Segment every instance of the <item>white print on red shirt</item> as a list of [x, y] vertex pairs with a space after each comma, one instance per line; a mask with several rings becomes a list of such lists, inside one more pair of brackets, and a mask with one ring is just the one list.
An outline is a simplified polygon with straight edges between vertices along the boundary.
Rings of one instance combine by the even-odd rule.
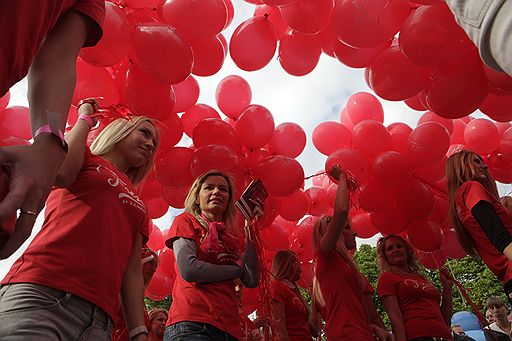
[[437, 289], [429, 283], [421, 282], [418, 281], [413, 279], [406, 279], [402, 282], [407, 286], [411, 286], [417, 289], [421, 289], [426, 292], [433, 291], [437, 291]]
[[[119, 193], [118, 197], [121, 201], [122, 204], [127, 204], [140, 210], [145, 214], [147, 213], [146, 208], [144, 203], [128, 186], [123, 180], [118, 177], [116, 173], [106, 167], [99, 165], [96, 169], [98, 173], [101, 173], [101, 169], [107, 170], [113, 178], [108, 178], [107, 183], [112, 187], [119, 187], [119, 190], [124, 190], [124, 192]], [[120, 188], [119, 185], [123, 185]]]

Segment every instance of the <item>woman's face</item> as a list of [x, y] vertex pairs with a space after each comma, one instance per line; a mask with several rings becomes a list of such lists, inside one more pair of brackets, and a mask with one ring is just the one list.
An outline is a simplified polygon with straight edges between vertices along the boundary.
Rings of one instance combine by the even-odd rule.
[[482, 159], [477, 155], [473, 155], [471, 160], [471, 165], [475, 172], [475, 178], [478, 179], [484, 179], [487, 177], [488, 171], [488, 167]]
[[157, 135], [155, 127], [150, 122], [146, 121], [140, 124], [128, 135], [116, 144], [116, 149], [124, 158], [129, 168], [134, 167], [139, 167], [145, 164], [151, 157], [154, 151]]
[[202, 212], [208, 212], [216, 215], [223, 214], [227, 207], [230, 198], [229, 189], [229, 185], [227, 181], [223, 176], [217, 175], [211, 175], [206, 178], [200, 188], [197, 201]]
[[388, 261], [389, 265], [396, 266], [402, 266], [407, 265], [407, 250], [402, 240], [398, 238], [390, 237], [392, 238], [387, 239], [384, 246], [384, 255]]

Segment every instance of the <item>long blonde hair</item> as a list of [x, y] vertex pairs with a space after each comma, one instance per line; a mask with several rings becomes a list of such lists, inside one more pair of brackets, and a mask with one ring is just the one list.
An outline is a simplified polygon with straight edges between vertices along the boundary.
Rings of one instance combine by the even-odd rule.
[[156, 142], [154, 146], [153, 151], [146, 163], [138, 167], [133, 167], [128, 170], [126, 174], [134, 186], [138, 186], [152, 169], [155, 155], [159, 145], [160, 139], [160, 134], [157, 128], [154, 120], [143, 116], [133, 116], [125, 118], [118, 118], [105, 127], [96, 138], [90, 148], [93, 155], [101, 156], [111, 151], [113, 147], [127, 136], [144, 122], [149, 122], [155, 127], [156, 133]]
[[390, 239], [393, 238], [399, 239], [403, 244], [406, 250], [407, 254], [407, 260], [408, 270], [413, 273], [418, 274], [420, 273], [420, 269], [416, 255], [413, 248], [407, 240], [398, 235], [391, 234], [380, 238], [377, 243], [377, 257], [379, 268], [381, 273], [387, 271], [391, 271], [390, 265], [385, 253], [386, 242]]
[[496, 184], [490, 173], [487, 171], [483, 179], [475, 175], [479, 172], [474, 166], [473, 161], [475, 157], [482, 159], [478, 154], [467, 150], [463, 150], [450, 156], [447, 161], [446, 166], [446, 173], [449, 201], [450, 203], [449, 216], [452, 226], [455, 230], [458, 241], [466, 252], [472, 256], [478, 256], [474, 246], [474, 242], [471, 236], [460, 220], [458, 214], [458, 210], [456, 206], [456, 194], [459, 187], [464, 183], [471, 180], [479, 182], [485, 188], [498, 200], [499, 196]]
[[[337, 240], [335, 250], [346, 262], [348, 266], [352, 269], [358, 278], [360, 283], [361, 289], [362, 290], [365, 282], [361, 273], [357, 265], [352, 258], [349, 251], [345, 245], [343, 238], [343, 234], [341, 234], [340, 238]], [[333, 218], [331, 216], [327, 215], [317, 220], [314, 225], [313, 230], [313, 247], [316, 255], [321, 250], [320, 241], [327, 231], [330, 222], [328, 220]], [[315, 272], [315, 276], [313, 280], [313, 294], [314, 298], [321, 306], [325, 306], [325, 301], [322, 294]], [[316, 266], [315, 271], [316, 273]]]
[[230, 230], [232, 232], [238, 234], [239, 230], [235, 228], [235, 215], [236, 213], [234, 203], [234, 193], [233, 182], [230, 176], [218, 170], [210, 170], [197, 178], [192, 185], [185, 200], [185, 211], [192, 214], [204, 227], [208, 226], [207, 222], [201, 217], [201, 211], [200, 206], [197, 201], [201, 187], [207, 178], [211, 176], [220, 176], [224, 178], [228, 184], [228, 189], [229, 197], [226, 209], [223, 214], [223, 218], [222, 220]]
[[271, 272], [275, 279], [281, 280], [285, 279], [291, 281], [292, 276], [298, 271], [298, 267], [300, 267], [300, 263], [296, 253], [291, 250], [279, 250], [275, 255], [273, 260]]

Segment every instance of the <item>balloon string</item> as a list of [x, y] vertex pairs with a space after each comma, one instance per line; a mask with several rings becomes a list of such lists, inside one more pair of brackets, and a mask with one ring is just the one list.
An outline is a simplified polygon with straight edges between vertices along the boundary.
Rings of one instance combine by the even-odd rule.
[[305, 177], [304, 180], [307, 180], [313, 177], [326, 174], [328, 173], [325, 171], [321, 171], [321, 172]]

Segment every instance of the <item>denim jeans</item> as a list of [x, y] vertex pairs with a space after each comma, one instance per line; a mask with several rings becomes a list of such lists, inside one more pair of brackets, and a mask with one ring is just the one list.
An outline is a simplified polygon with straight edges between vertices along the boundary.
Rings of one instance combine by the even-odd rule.
[[113, 325], [112, 319], [101, 309], [93, 304], [77, 296], [55, 289], [35, 284], [22, 283], [0, 286], [0, 341], [18, 341], [35, 340], [39, 341], [62, 340], [90, 340], [107, 341], [111, 340]]
[[183, 321], [174, 324], [166, 328], [163, 341], [237, 341], [236, 338], [212, 325], [204, 323], [187, 321]]

